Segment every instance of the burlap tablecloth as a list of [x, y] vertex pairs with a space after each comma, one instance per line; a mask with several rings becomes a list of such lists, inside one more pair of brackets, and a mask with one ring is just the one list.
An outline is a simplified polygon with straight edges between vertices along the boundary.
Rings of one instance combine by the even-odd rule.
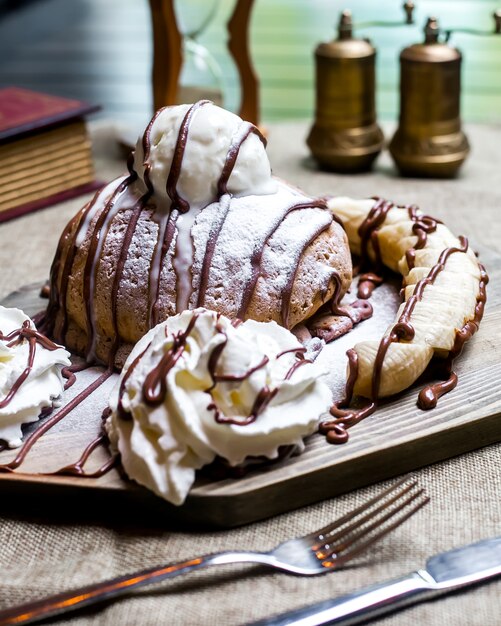
[[[238, 565], [208, 570], [140, 591], [129, 597], [99, 609], [91, 610], [56, 623], [142, 625], [167, 624], [242, 624], [354, 590], [371, 583], [398, 576], [423, 565], [428, 555], [501, 533], [501, 446], [494, 445], [426, 468], [415, 473], [431, 497], [431, 503], [363, 558], [359, 565], [315, 579], [300, 578]], [[289, 537], [303, 534], [344, 513], [383, 488], [382, 483], [301, 510], [235, 530], [191, 533], [163, 528], [150, 519], [132, 524], [126, 519], [105, 518], [97, 509], [82, 521], [67, 513], [63, 516], [49, 510], [32, 509], [27, 502], [21, 511], [0, 495], [0, 608], [153, 565], [231, 548], [266, 549]], [[401, 203], [414, 202], [448, 223], [456, 233], [463, 233], [488, 246], [501, 252], [501, 184], [500, 164], [501, 128], [475, 127], [468, 129], [473, 149], [459, 179], [451, 181], [430, 181], [398, 178], [387, 155], [381, 155], [375, 172], [357, 176], [341, 176], [316, 172], [308, 157], [304, 141], [307, 126], [299, 124], [273, 125], [269, 131], [269, 154], [275, 173], [314, 194], [332, 193], [356, 196], [381, 195]], [[82, 198], [0, 225], [0, 298], [23, 284], [46, 279], [57, 240], [66, 221], [86, 200]], [[382, 624], [475, 625], [501, 625], [501, 580], [412, 608], [377, 621]], [[98, 176], [104, 180], [123, 171], [122, 161], [114, 157], [111, 137], [100, 129], [97, 159]]]

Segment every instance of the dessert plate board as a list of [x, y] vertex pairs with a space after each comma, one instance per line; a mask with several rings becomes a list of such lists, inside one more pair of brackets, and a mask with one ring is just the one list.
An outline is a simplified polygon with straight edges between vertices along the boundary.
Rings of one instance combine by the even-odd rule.
[[[31, 501], [35, 510], [49, 499], [64, 506], [121, 509], [142, 506], [172, 522], [225, 528], [252, 522], [350, 491], [501, 440], [501, 296], [501, 255], [480, 248], [480, 256], [490, 276], [485, 314], [479, 331], [467, 345], [454, 366], [460, 380], [456, 389], [442, 398], [435, 410], [424, 412], [415, 406], [419, 387], [415, 387], [381, 405], [375, 414], [351, 429], [349, 443], [340, 446], [328, 445], [322, 435], [311, 436], [302, 455], [253, 470], [243, 477], [218, 479], [207, 476], [199, 477], [184, 506], [174, 507], [123, 477], [116, 468], [98, 479], [48, 474], [79, 459], [85, 448], [99, 432], [102, 412], [117, 375], [112, 377], [73, 412], [40, 438], [17, 473], [0, 473], [0, 495]], [[335, 399], [343, 395], [346, 362], [345, 351], [361, 339], [380, 337], [393, 318], [398, 305], [398, 284], [387, 283], [376, 290], [372, 299], [375, 313], [373, 319], [362, 323], [349, 334], [324, 348], [317, 361], [326, 368]], [[17, 306], [31, 315], [45, 307], [47, 302], [39, 298], [39, 285], [23, 287], [1, 302], [6, 306]], [[77, 383], [65, 394], [67, 402], [102, 372], [98, 367], [77, 374]], [[85, 468], [90, 471], [99, 467], [109, 458], [106, 449], [98, 448]], [[6, 450], [0, 453], [0, 463], [6, 463], [15, 456], [15, 451]]]

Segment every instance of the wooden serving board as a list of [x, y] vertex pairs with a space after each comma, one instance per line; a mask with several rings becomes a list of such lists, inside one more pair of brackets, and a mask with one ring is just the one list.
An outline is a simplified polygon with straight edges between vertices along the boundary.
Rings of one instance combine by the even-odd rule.
[[[140, 505], [142, 511], [150, 509], [154, 515], [176, 523], [223, 527], [231, 527], [255, 521], [325, 499], [501, 440], [501, 308], [501, 256], [489, 250], [481, 250], [480, 256], [490, 275], [485, 314], [479, 331], [467, 345], [454, 366], [459, 378], [459, 386], [440, 400], [436, 409], [425, 412], [416, 407], [417, 386], [381, 406], [376, 413], [350, 430], [350, 440], [346, 445], [331, 446], [319, 435], [311, 436], [302, 455], [253, 471], [244, 477], [217, 480], [202, 476], [197, 481], [184, 505], [176, 508], [122, 477], [115, 469], [99, 479], [44, 475], [76, 460], [98, 431], [101, 413], [114, 380], [109, 381], [87, 402], [42, 437], [32, 450], [20, 473], [0, 473], [0, 494], [23, 499], [35, 510], [41, 502], [74, 507], [108, 508], [129, 510]], [[33, 315], [47, 304], [38, 297], [39, 287], [29, 286], [8, 296], [2, 304], [21, 308]], [[69, 394], [69, 399], [102, 370], [96, 369], [81, 374]], [[375, 316], [376, 338], [388, 322], [388, 311]], [[343, 338], [344, 344], [337, 348], [343, 352], [361, 338], [353, 331]], [[99, 467], [106, 458], [106, 450], [98, 450], [91, 460], [88, 468]], [[346, 360], [342, 360], [336, 373], [331, 374], [338, 379], [336, 395], [340, 389]], [[6, 451], [0, 453], [0, 463], [7, 463], [16, 452]], [[326, 346], [324, 364], [332, 363]], [[392, 320], [396, 302], [390, 310]]]

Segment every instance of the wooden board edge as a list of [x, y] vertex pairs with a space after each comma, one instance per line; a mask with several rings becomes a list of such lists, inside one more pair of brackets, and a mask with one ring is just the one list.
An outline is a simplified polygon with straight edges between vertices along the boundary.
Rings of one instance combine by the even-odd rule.
[[[501, 441], [501, 414], [485, 415], [445, 431], [438, 431], [423, 438], [399, 442], [398, 446], [401, 453], [396, 460], [394, 453], [396, 447], [374, 451], [364, 458], [365, 471], [361, 471], [360, 463], [354, 466], [350, 458], [328, 468], [321, 468], [306, 474], [291, 477], [286, 485], [279, 482], [261, 488], [235, 494], [210, 496], [194, 494], [188, 497], [184, 505], [177, 507], [163, 500], [139, 485], [127, 483], [120, 487], [100, 485], [100, 490], [90, 488], [76, 490], [72, 479], [56, 483], [47, 481], [46, 477], [33, 475], [34, 480], [29, 482], [16, 475], [6, 474], [0, 476], [3, 499], [34, 513], [44, 510], [50, 520], [51, 514], [50, 506], [61, 503], [71, 508], [78, 519], [91, 508], [105, 517], [116, 516], [133, 520], [140, 516], [141, 521], [178, 529], [181, 524], [188, 529], [228, 529], [259, 521], [329, 499], [378, 482], [396, 477], [421, 468]], [[58, 505], [53, 511], [57, 516]], [[294, 506], [291, 498], [294, 493]]]

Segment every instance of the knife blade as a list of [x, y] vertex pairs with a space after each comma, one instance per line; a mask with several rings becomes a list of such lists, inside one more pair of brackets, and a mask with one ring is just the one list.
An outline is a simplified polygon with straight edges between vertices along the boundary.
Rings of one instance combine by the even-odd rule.
[[412, 572], [405, 576], [367, 587], [356, 592], [253, 623], [251, 626], [319, 626], [327, 624], [354, 624], [457, 589], [469, 585], [483, 581], [501, 574], [501, 536], [474, 543], [432, 556], [426, 562], [425, 568]]

